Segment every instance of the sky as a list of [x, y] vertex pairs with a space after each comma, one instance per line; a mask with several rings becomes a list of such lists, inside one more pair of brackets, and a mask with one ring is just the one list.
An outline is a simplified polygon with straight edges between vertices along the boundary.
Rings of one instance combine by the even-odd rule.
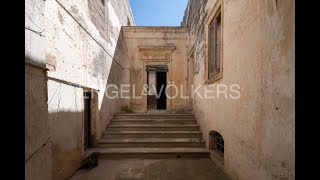
[[180, 26], [183, 19], [184, 13], [185, 10], [188, 2], [188, 0], [129, 0], [136, 25], [137, 26]]

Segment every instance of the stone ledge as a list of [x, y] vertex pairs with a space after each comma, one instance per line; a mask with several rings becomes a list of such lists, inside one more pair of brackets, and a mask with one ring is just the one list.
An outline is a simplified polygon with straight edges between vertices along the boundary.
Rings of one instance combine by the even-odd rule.
[[172, 50], [176, 49], [176, 46], [172, 45], [168, 45], [170, 46], [138, 46], [139, 51], [142, 50]]
[[123, 31], [126, 32], [159, 32], [170, 32], [183, 33], [187, 33], [188, 31], [188, 27], [172, 26], [122, 26]]
[[45, 63], [44, 63], [37, 61], [32, 60], [27, 57], [25, 57], [25, 65], [27, 65], [35, 67], [43, 70], [48, 71], [48, 70]]

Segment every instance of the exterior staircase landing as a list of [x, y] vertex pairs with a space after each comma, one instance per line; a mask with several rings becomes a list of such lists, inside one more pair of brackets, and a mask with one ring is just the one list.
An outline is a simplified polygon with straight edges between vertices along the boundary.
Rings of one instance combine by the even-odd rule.
[[93, 151], [97, 153], [99, 158], [114, 159], [154, 159], [177, 158], [210, 158], [210, 152], [205, 147], [205, 142], [202, 138], [202, 134], [199, 129], [199, 126], [193, 114], [139, 114], [133, 113], [131, 114], [119, 114], [115, 115], [111, 122], [107, 125], [106, 130], [103, 134], [103, 138], [99, 141]]

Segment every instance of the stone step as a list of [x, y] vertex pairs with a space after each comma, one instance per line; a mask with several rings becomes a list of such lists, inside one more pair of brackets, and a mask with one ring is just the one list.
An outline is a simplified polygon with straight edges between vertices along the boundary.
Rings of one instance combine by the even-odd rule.
[[103, 138], [202, 138], [202, 133], [199, 131], [104, 131], [103, 134]]
[[103, 139], [98, 142], [97, 147], [100, 148], [128, 148], [149, 147], [159, 147], [157, 148], [164, 147], [200, 147], [204, 148], [205, 146], [205, 141], [202, 140], [202, 138], [150, 138], [131, 138], [129, 139]]
[[197, 123], [196, 119], [113, 119], [112, 121], [111, 119], [111, 124], [146, 124], [197, 124]]
[[117, 125], [113, 125], [111, 124], [106, 127], [106, 131], [198, 131], [199, 129], [199, 125], [195, 124], [180, 125], [176, 125], [158, 124], [131, 124]]
[[99, 158], [108, 159], [155, 159], [176, 158], [209, 158], [211, 153], [207, 150], [203, 148], [94, 148], [91, 152], [96, 152]]
[[125, 113], [121, 114], [118, 114], [114, 115], [113, 119], [193, 119], [195, 118], [194, 115], [190, 114], [157, 114], [139, 113], [130, 113], [126, 114]]

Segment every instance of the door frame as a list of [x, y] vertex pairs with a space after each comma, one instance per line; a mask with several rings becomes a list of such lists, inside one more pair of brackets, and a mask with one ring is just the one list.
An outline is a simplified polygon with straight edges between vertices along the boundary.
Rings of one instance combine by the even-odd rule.
[[[148, 64], [144, 64], [146, 75], [145, 74], [146, 79], [145, 80], [145, 84], [149, 85], [149, 71], [162, 72], [166, 72], [166, 81], [168, 85], [169, 75], [168, 65], [169, 66], [167, 63], [161, 63], [157, 64], [153, 63], [146, 63]], [[146, 103], [146, 112], [151, 111], [164, 111], [168, 112], [169, 111], [168, 104], [169, 101], [167, 97], [166, 98], [166, 109], [158, 110], [159, 109], [152, 110], [148, 109], [148, 96], [147, 96], [145, 101]], [[157, 74], [156, 76], [156, 84], [157, 82]]]
[[[92, 107], [93, 99], [93, 95], [91, 91], [89, 90], [85, 90], [84, 88], [83, 93], [83, 147], [84, 151], [85, 151], [93, 147], [94, 143], [92, 142], [94, 141], [93, 136], [93, 128], [92, 115], [93, 111]], [[89, 112], [89, 122], [86, 122], [86, 115], [85, 111], [86, 105], [86, 94], [89, 95], [90, 99], [88, 107], [89, 107], [88, 114]], [[84, 127], [87, 127], [87, 139], [86, 139], [85, 135], [86, 131], [85, 133], [86, 128]], [[87, 141], [87, 144], [84, 143]]]

